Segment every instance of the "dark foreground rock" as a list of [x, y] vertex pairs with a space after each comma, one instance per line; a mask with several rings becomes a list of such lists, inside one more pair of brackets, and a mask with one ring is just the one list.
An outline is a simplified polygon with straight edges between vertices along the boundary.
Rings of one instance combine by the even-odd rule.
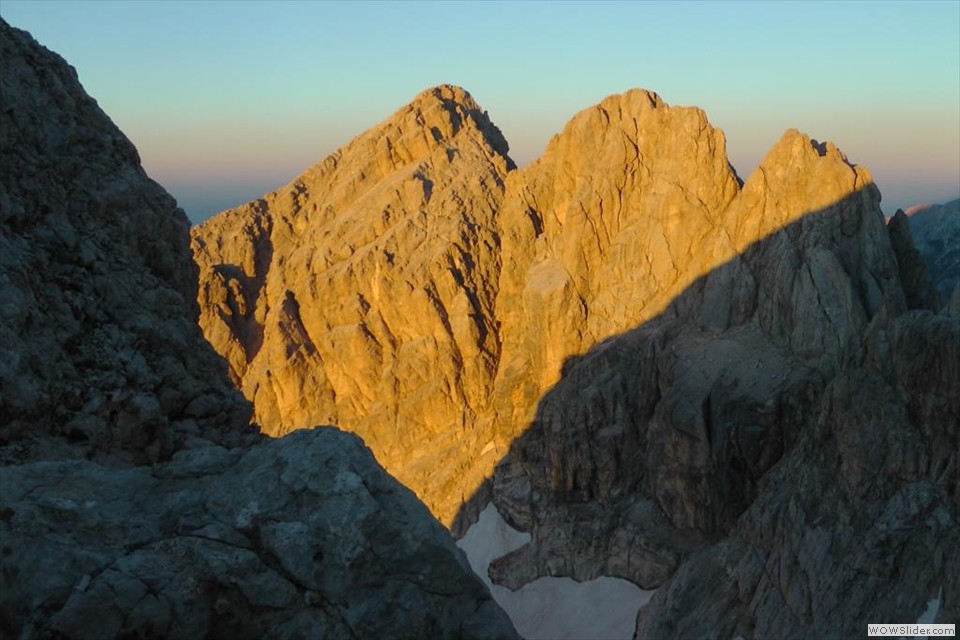
[[136, 149], [81, 87], [75, 71], [60, 58], [39, 46], [27, 33], [0, 25], [0, 296], [0, 461], [13, 462], [34, 459], [89, 457], [116, 465], [155, 462], [198, 439], [236, 445], [252, 440], [242, 427], [251, 411], [225, 375], [225, 364], [204, 341], [196, 323], [196, 269], [189, 256], [188, 220], [170, 195], [144, 174]]
[[57, 633], [70, 638], [136, 637], [193, 638], [512, 638], [514, 630], [443, 528], [410, 491], [388, 476], [357, 437], [331, 428], [297, 432], [244, 450], [212, 446], [179, 452], [166, 464], [118, 470], [83, 461], [41, 462], [0, 469], [4, 587], [0, 593], [4, 635], [34, 638]]

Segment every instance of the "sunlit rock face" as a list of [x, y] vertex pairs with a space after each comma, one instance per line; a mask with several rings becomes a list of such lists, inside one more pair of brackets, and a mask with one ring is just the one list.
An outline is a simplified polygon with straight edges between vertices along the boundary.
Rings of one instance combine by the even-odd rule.
[[667, 106], [656, 94], [639, 89], [606, 98], [598, 105], [577, 114], [549, 144], [542, 158], [510, 177], [501, 217], [503, 266], [497, 305], [503, 347], [493, 397], [493, 412], [508, 443], [528, 425], [542, 393], [558, 380], [565, 360], [588, 349], [602, 339], [632, 327], [660, 312], [678, 292], [734, 251], [719, 216], [739, 191], [739, 182], [726, 157], [724, 135], [710, 125], [701, 109]]
[[[667, 106], [656, 94], [639, 90], [612, 97], [577, 115], [531, 168], [507, 176], [506, 144], [466, 92], [452, 87], [437, 87], [322, 162], [280, 191], [212, 219], [194, 230], [194, 253], [201, 268], [201, 323], [210, 341], [230, 362], [234, 378], [254, 405], [261, 427], [269, 434], [330, 420], [363, 436], [386, 467], [413, 488], [443, 521], [450, 522], [463, 500], [471, 496], [528, 423], [543, 392], [558, 379], [564, 361], [603, 339], [653, 317], [695, 279], [735, 255], [744, 244], [803, 212], [802, 202], [828, 200], [830, 190], [791, 194], [795, 201], [748, 223], [723, 217], [741, 186], [726, 157], [724, 139], [699, 109]], [[818, 152], [798, 133], [797, 154]]]
[[[335, 423], [360, 434], [388, 469], [419, 494], [437, 515], [450, 518], [480, 479], [471, 465], [489, 439], [476, 427], [496, 371], [500, 347], [494, 306], [501, 263], [496, 219], [507, 173], [513, 167], [504, 138], [469, 94], [457, 87], [441, 86], [421, 93], [413, 102], [310, 169], [287, 186], [245, 206], [220, 214], [193, 230], [193, 251], [201, 270], [201, 324], [210, 342], [228, 359], [234, 379], [255, 407], [255, 419], [272, 436], [321, 423]], [[490, 450], [488, 470], [498, 457]]]
[[[870, 320], [884, 309], [895, 315], [907, 308], [879, 207], [879, 195], [864, 169], [850, 165], [834, 145], [817, 143], [795, 131], [788, 131], [737, 193], [717, 211], [701, 212], [706, 237], [715, 239], [714, 266], [696, 266], [670, 295], [668, 308], [565, 363], [563, 377], [541, 398], [529, 427], [515, 442], [494, 477], [494, 500], [511, 521], [534, 533], [531, 547], [493, 566], [495, 578], [514, 586], [554, 571], [585, 580], [600, 575], [619, 575], [652, 589], [674, 572], [683, 556], [717, 533], [727, 530], [754, 497], [757, 484], [809, 420], [808, 407], [818, 398], [826, 379], [863, 357], [862, 338]], [[696, 211], [684, 216], [686, 227], [696, 227]], [[650, 245], [641, 243], [637, 254], [646, 256]]]
[[249, 405], [229, 382], [226, 365], [205, 342], [196, 323], [196, 269], [190, 258], [186, 218], [169, 195], [145, 176], [132, 145], [82, 90], [72, 67], [0, 19], [0, 384], [0, 575], [0, 636], [7, 638], [490, 638], [517, 638], [511, 624], [444, 529], [410, 491], [386, 474], [357, 436], [322, 427], [271, 441], [249, 428]]
[[[862, 206], [874, 213], [879, 196], [866, 169], [850, 166], [832, 143], [820, 144], [795, 131], [788, 131], [742, 188], [727, 160], [723, 134], [711, 127], [700, 109], [667, 106], [654, 94], [639, 90], [611, 97], [574, 117], [561, 134], [552, 140], [543, 158], [510, 178], [503, 212], [503, 268], [497, 307], [503, 345], [492, 409], [506, 432], [517, 436], [530, 422], [545, 391], [558, 380], [568, 357], [582, 354], [603, 339], [655, 318], [697, 279], [723, 267], [710, 281], [699, 323], [719, 329], [746, 321], [758, 289], [778, 274], [748, 273], [738, 256], [754, 242], [780, 230], [810, 212], [831, 208], [856, 231]], [[823, 359], [828, 366], [838, 367], [843, 343], [864, 324], [845, 291], [834, 316], [819, 308], [816, 326], [803, 321], [817, 294], [816, 278], [841, 267], [836, 258], [820, 256], [794, 293], [792, 280], [779, 282], [778, 299], [762, 302], [759, 319], [781, 338], [808, 342], [806, 359]], [[872, 265], [869, 275], [856, 262], [883, 229], [875, 225], [844, 243], [851, 249], [841, 255], [857, 278], [869, 278], [871, 314], [886, 296], [895, 296], [895, 261]], [[798, 252], [810, 250], [824, 230], [819, 222], [809, 221], [801, 239], [779, 241], [784, 261], [799, 261]], [[798, 333], [825, 328], [809, 340]]]

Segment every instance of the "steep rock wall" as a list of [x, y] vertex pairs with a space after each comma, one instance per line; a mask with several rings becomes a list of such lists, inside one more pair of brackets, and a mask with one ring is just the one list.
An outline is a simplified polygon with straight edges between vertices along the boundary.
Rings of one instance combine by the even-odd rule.
[[465, 454], [473, 455], [486, 444], [473, 425], [483, 408], [500, 355], [494, 304], [500, 268], [499, 241], [496, 220], [507, 172], [513, 167], [503, 137], [468, 93], [457, 87], [440, 86], [420, 94], [412, 103], [310, 169], [287, 186], [252, 203], [217, 216], [194, 229], [193, 252], [201, 268], [201, 325], [213, 345], [228, 359], [234, 379], [255, 406], [256, 418], [266, 433], [277, 435], [321, 423], [335, 423], [360, 434], [387, 468], [422, 497], [438, 515], [454, 513], [462, 500], [463, 475], [471, 473]]

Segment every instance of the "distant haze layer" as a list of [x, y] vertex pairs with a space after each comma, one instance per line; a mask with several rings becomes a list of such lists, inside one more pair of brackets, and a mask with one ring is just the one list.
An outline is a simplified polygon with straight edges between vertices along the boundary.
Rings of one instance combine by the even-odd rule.
[[960, 193], [960, 3], [711, 3], [680, 5], [652, 3], [161, 3], [26, 2], [5, 0], [0, 14], [76, 64], [82, 82], [138, 147], [149, 174], [169, 189], [194, 222], [281, 186], [429, 86], [448, 81], [467, 87], [485, 107], [510, 142], [512, 156], [521, 167], [538, 156], [571, 113], [630, 87], [652, 88], [671, 104], [699, 104], [726, 134], [730, 159], [741, 176], [747, 175], [786, 128], [795, 127], [820, 140], [834, 140], [857, 163], [869, 167], [882, 191], [885, 214], [919, 202], [946, 202]]

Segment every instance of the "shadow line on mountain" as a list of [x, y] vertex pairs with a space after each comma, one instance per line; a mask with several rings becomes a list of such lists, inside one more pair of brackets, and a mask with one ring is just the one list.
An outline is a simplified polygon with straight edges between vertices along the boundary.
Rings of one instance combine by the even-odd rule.
[[[896, 315], [906, 309], [898, 255], [889, 248], [889, 234], [876, 200], [863, 192], [870, 184], [838, 201], [798, 217], [697, 278], [652, 319], [600, 341], [584, 353], [566, 357], [559, 380], [540, 397], [534, 417], [512, 443], [492, 474], [459, 509], [450, 531], [462, 536], [491, 499], [508, 523], [533, 535], [531, 543], [494, 562], [489, 570], [494, 581], [514, 589], [543, 575], [566, 575], [582, 581], [604, 575], [624, 578], [653, 589], [674, 574], [684, 557], [727, 534], [756, 497], [761, 479], [794, 446], [800, 433], [811, 426], [819, 400], [831, 377], [863, 360], [863, 335], [876, 314]], [[636, 557], [623, 562], [610, 556], [612, 544], [636, 549]], [[560, 536], [540, 535], [545, 526]], [[870, 245], [887, 242], [888, 251]]]

